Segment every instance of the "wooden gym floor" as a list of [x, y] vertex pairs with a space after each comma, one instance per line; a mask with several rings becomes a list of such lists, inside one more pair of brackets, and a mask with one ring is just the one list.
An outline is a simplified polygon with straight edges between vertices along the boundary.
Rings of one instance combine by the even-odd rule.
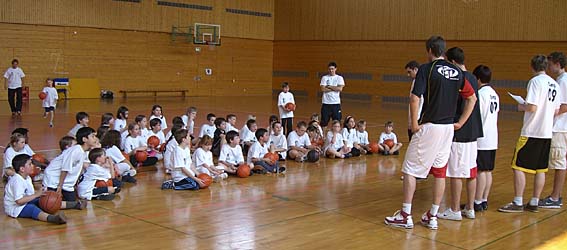
[[[305, 163], [285, 162], [289, 172], [284, 176], [255, 176], [244, 179], [232, 177], [207, 189], [196, 191], [184, 191], [160, 190], [160, 184], [166, 177], [159, 162], [156, 171], [140, 172], [137, 185], [128, 184], [114, 201], [90, 201], [87, 211], [67, 210], [68, 224], [57, 226], [28, 219], [13, 219], [4, 215], [0, 217], [0, 249], [31, 249], [40, 246], [45, 249], [191, 249], [524, 249], [565, 249], [567, 245], [567, 213], [563, 210], [542, 210], [538, 213], [505, 214], [495, 211], [499, 206], [510, 201], [513, 195], [512, 174], [509, 165], [514, 144], [521, 126], [521, 113], [501, 112], [499, 123], [500, 140], [489, 211], [477, 214], [477, 219], [458, 222], [440, 220], [439, 231], [432, 231], [418, 225], [411, 231], [384, 226], [383, 219], [401, 207], [402, 183], [399, 178], [401, 165], [407, 144], [406, 127], [407, 107], [403, 105], [362, 102], [343, 100], [343, 116], [354, 115], [356, 119], [367, 119], [371, 139], [376, 140], [385, 121], [394, 120], [399, 139], [405, 144], [400, 156], [382, 156], [374, 155], [344, 160], [323, 159], [317, 163]], [[30, 129], [30, 143], [35, 152], [43, 152], [51, 159], [58, 153], [57, 142], [74, 124], [74, 113], [86, 110], [90, 115], [90, 126], [96, 129], [100, 123], [100, 113], [105, 112], [115, 113], [118, 106], [125, 105], [130, 109], [130, 122], [138, 114], [148, 114], [153, 103], [160, 103], [168, 120], [183, 113], [186, 107], [193, 105], [199, 108], [196, 125], [202, 125], [208, 112], [214, 112], [218, 117], [234, 112], [238, 117], [238, 127], [242, 126], [248, 114], [255, 114], [262, 126], [266, 125], [269, 114], [276, 113], [274, 101], [269, 98], [195, 98], [160, 97], [119, 99], [107, 103], [96, 100], [79, 100], [59, 101], [54, 129], [41, 117], [42, 109], [38, 100], [26, 104], [23, 117], [12, 119], [6, 101], [0, 105], [0, 135], [5, 145], [13, 128], [22, 126]], [[418, 182], [414, 205], [414, 220], [418, 221], [420, 214], [430, 207], [432, 180]], [[320, 109], [320, 99], [297, 98], [298, 106], [295, 123]], [[549, 194], [553, 177], [549, 175], [543, 195]], [[525, 198], [530, 198], [532, 182], [529, 177]]]

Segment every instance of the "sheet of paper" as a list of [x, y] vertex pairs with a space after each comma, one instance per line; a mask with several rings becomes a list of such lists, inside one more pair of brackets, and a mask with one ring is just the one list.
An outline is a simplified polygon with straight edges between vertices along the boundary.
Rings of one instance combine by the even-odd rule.
[[523, 97], [516, 95], [513, 94], [509, 92], [508, 93], [514, 100], [518, 102], [518, 104], [524, 104], [526, 103]]

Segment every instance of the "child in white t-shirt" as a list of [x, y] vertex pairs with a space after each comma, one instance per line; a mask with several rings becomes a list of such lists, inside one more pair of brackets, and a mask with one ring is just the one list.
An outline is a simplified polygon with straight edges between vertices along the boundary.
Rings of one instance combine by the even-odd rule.
[[361, 154], [372, 154], [369, 143], [368, 133], [366, 130], [366, 121], [364, 120], [359, 120], [357, 123], [357, 129], [356, 134], [358, 142], [358, 144], [361, 148]]
[[238, 133], [239, 131], [236, 127], [237, 116], [234, 114], [230, 114], [226, 116], [226, 120], [227, 124], [226, 131], [234, 131]]
[[327, 131], [326, 146], [324, 150], [326, 156], [330, 158], [346, 158], [350, 157], [349, 152], [350, 154], [350, 149], [344, 143], [342, 135], [340, 132], [341, 130], [341, 125], [339, 120], [333, 120], [331, 131]]
[[278, 161], [273, 161], [269, 158], [263, 157], [269, 152], [269, 134], [266, 129], [260, 128], [255, 133], [257, 140], [250, 148], [248, 152], [247, 158], [247, 162], [255, 166], [253, 171], [256, 171], [260, 173], [283, 173], [286, 171], [286, 167], [278, 167]]
[[[150, 135], [150, 131], [147, 127], [148, 123], [147, 119], [145, 115], [137, 115], [135, 118], [135, 122], [140, 128], [140, 134], [143, 139], [143, 141], [144, 139], [146, 142]], [[128, 134], [128, 131], [126, 131], [121, 134], [122, 141], [123, 143], [125, 139]]]
[[3, 161], [4, 159], [3, 171], [2, 176], [8, 179], [16, 173], [16, 172], [12, 165], [12, 161], [14, 157], [21, 154], [25, 154], [30, 156], [24, 149], [25, 144], [25, 139], [24, 135], [17, 133], [11, 135], [10, 142], [4, 152]]
[[164, 130], [168, 128], [166, 119], [164, 115], [163, 114], [163, 110], [161, 106], [159, 105], [153, 105], [152, 108], [152, 114], [149, 119], [150, 121], [155, 118], [159, 118], [161, 122], [161, 130]]
[[200, 141], [204, 135], [208, 135], [211, 139], [212, 138], [214, 137], [214, 133], [216, 129], [216, 127], [214, 124], [216, 117], [214, 114], [210, 113], [206, 115], [207, 123], [203, 124], [199, 132], [199, 136], [198, 137]]
[[146, 138], [142, 138], [146, 141], [152, 136], [156, 136], [159, 140], [159, 144], [155, 147], [149, 146], [148, 151], [149, 155], [155, 157], [159, 160], [163, 160], [163, 155], [159, 152], [160, 146], [166, 142], [165, 136], [162, 129], [161, 128], [161, 120], [157, 118], [154, 118], [150, 120], [150, 129]]
[[119, 148], [121, 141], [121, 136], [119, 132], [115, 130], [109, 130], [103, 137], [101, 141], [101, 146], [105, 151], [107, 156], [112, 159], [115, 164], [117, 171], [118, 175], [122, 177], [121, 181], [135, 183], [137, 182], [134, 177], [137, 173], [137, 172], [132, 165], [129, 158], [127, 159]]
[[354, 156], [360, 156], [362, 148], [359, 144], [356, 129], [356, 125], [354, 117], [350, 116], [347, 116], [345, 120], [343, 129], [342, 130], [342, 134], [344, 142], [344, 143], [347, 147], [351, 149], [351, 154]]
[[128, 127], [128, 125], [127, 120], [129, 115], [129, 111], [127, 107], [123, 106], [120, 106], [117, 111], [116, 117], [113, 129], [118, 131], [122, 134], [123, 133], [127, 133]]
[[[89, 153], [88, 157], [91, 164], [86, 169], [81, 182], [77, 186], [77, 191], [80, 198], [88, 200], [96, 199], [97, 200], [112, 200], [115, 198], [115, 194], [120, 192], [120, 188], [121, 182], [114, 178], [114, 169], [112, 159], [106, 156], [104, 149], [100, 148], [94, 148]], [[101, 187], [97, 187], [97, 182], [103, 182], [108, 186]], [[110, 185], [109, 180], [112, 180], [112, 185]]]
[[178, 144], [173, 153], [172, 160], [173, 167], [171, 173], [172, 180], [166, 181], [162, 184], [162, 189], [189, 190], [197, 190], [204, 185], [204, 181], [196, 177], [197, 170], [192, 162], [190, 151], [191, 139], [188, 130], [184, 129], [180, 129], [174, 133], [174, 137]]
[[287, 138], [287, 143], [289, 151], [289, 158], [294, 160], [298, 162], [302, 162], [306, 160], [309, 150], [316, 149], [311, 144], [310, 138], [306, 132], [307, 128], [306, 122], [300, 121], [297, 125], [296, 130], [290, 132]]
[[131, 164], [137, 166], [137, 167], [155, 165], [158, 160], [156, 157], [148, 156], [144, 162], [138, 162], [135, 156], [137, 151], [147, 151], [147, 145], [145, 140], [141, 136], [140, 127], [135, 123], [131, 123], [128, 127], [128, 131], [129, 135], [126, 138], [124, 144], [124, 151], [130, 156], [130, 160]]
[[167, 139], [165, 149], [163, 153], [164, 159], [163, 157], [163, 162], [166, 174], [170, 174], [173, 168], [173, 153], [178, 145], [177, 141], [175, 139], [175, 133], [180, 130], [183, 129], [181, 125], [175, 124], [174, 123], [170, 131], [173, 135], [171, 137]]
[[[396, 134], [393, 131], [393, 122], [389, 121], [385, 123], [385, 128], [384, 132], [381, 133], [379, 140], [379, 148], [380, 152], [384, 155], [398, 155], [399, 153], [399, 149], [403, 146], [401, 145], [403, 144], [398, 142]], [[391, 148], [384, 142], [387, 140], [392, 140], [394, 144]]]
[[196, 117], [197, 113], [197, 108], [195, 107], [189, 107], [186, 111], [186, 112], [181, 118], [183, 122], [185, 127], [183, 128], [188, 129], [192, 139], [194, 139], [193, 130], [194, 132], [194, 121]]
[[[235, 174], [239, 166], [245, 163], [244, 158], [240, 144], [240, 137], [236, 131], [228, 131], [226, 135], [227, 144], [222, 145], [220, 154], [218, 160], [220, 164], [226, 165], [225, 171], [230, 174]], [[250, 164], [250, 168], [252, 169], [254, 165]]]
[[252, 119], [249, 119], [241, 130], [240, 136], [241, 138], [241, 143], [243, 150], [243, 154], [247, 154], [247, 153], [249, 149], [257, 140], [255, 133], [258, 129], [257, 125], [256, 120]]
[[77, 124], [69, 131], [67, 135], [74, 137], [76, 137], [76, 134], [80, 128], [87, 127], [88, 127], [89, 119], [89, 115], [85, 112], [78, 112], [76, 115], [76, 122]]
[[282, 124], [279, 122], [275, 122], [271, 125], [273, 133], [273, 134], [270, 135], [269, 143], [272, 148], [272, 151], [277, 152], [279, 156], [279, 160], [285, 160], [287, 156], [287, 151], [288, 147], [287, 140], [285, 136], [282, 132]]
[[197, 173], [205, 173], [212, 177], [217, 182], [228, 177], [228, 175], [224, 172], [225, 166], [221, 165], [215, 166], [213, 162], [213, 155], [211, 151], [213, 139], [207, 135], [204, 135], [199, 142], [198, 147], [194, 153], [192, 159], [196, 167]]
[[[33, 171], [34, 167], [31, 162], [31, 156], [23, 154], [15, 157], [11, 163], [16, 171], [12, 178], [11, 177], [4, 189], [4, 212], [9, 216], [15, 218], [30, 218], [37, 220], [58, 224], [66, 224], [66, 218], [63, 212], [53, 215], [44, 212], [39, 206], [40, 196], [44, 193], [40, 191], [35, 192], [30, 175]], [[73, 208], [77, 205], [77, 202], [68, 202], [62, 201], [61, 206], [62, 209]]]
[[49, 126], [53, 128], [54, 110], [55, 110], [58, 98], [58, 94], [56, 89], [55, 89], [53, 80], [49, 78], [46, 81], [46, 85], [41, 92], [45, 93], [46, 97], [42, 100], [42, 106], [44, 109], [44, 113], [43, 117], [46, 118], [48, 113], [50, 115], [50, 119]]
[[283, 82], [281, 86], [282, 90], [278, 97], [278, 109], [284, 132], [286, 136], [293, 130], [293, 124], [294, 110], [291, 110], [286, 107], [286, 104], [291, 103], [295, 105], [294, 95], [290, 91], [289, 93], [290, 88], [288, 82]]

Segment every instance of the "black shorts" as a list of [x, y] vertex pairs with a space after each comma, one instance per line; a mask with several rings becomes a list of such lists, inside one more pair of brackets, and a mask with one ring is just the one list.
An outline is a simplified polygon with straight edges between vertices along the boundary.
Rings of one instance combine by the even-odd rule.
[[[76, 201], [77, 199], [77, 197], [76, 190], [71, 192], [63, 190], [62, 191], [62, 200], [65, 201]], [[57, 189], [51, 188], [47, 188], [47, 190], [54, 191], [58, 190]]]
[[476, 158], [477, 166], [477, 170], [480, 171], [493, 171], [494, 169], [495, 160], [496, 150], [478, 150], [477, 153], [477, 160]]
[[537, 138], [531, 138], [520, 136], [517, 142], [512, 163], [512, 168], [518, 170], [528, 173], [543, 173], [547, 172], [548, 168], [549, 155], [551, 144], [551, 138], [547, 139]]
[[56, 108], [52, 106], [50, 107], [44, 107], [44, 109], [46, 113], [52, 111], [56, 110], [54, 109]]
[[341, 109], [341, 105], [339, 104], [322, 104], [321, 111], [321, 121], [320, 125], [323, 127], [327, 126], [330, 120], [336, 120], [341, 121], [342, 117]]

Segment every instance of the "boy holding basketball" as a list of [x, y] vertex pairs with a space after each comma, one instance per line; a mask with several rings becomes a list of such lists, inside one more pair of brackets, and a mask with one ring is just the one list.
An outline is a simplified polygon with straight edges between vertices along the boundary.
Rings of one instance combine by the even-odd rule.
[[297, 125], [295, 130], [291, 132], [288, 136], [287, 140], [288, 150], [288, 157], [293, 160], [297, 162], [304, 162], [307, 158], [307, 153], [311, 150], [316, 148], [311, 145], [310, 139], [307, 133], [306, 134], [307, 129], [307, 125], [304, 121], [300, 121]]
[[275, 162], [268, 158], [263, 157], [269, 152], [269, 134], [267, 130], [263, 128], [259, 128], [255, 133], [257, 140], [250, 148], [248, 152], [247, 161], [249, 164], [253, 164], [255, 167], [255, 171], [262, 173], [284, 173], [287, 169], [284, 167], [278, 167], [277, 160]]
[[[76, 201], [77, 194], [76, 193], [75, 186], [84, 166], [85, 168], [89, 162], [87, 161], [86, 152], [98, 145], [98, 139], [94, 130], [89, 127], [85, 127], [79, 129], [76, 135], [77, 144], [69, 148], [62, 153], [60, 160], [53, 160], [45, 170], [45, 176], [42, 185], [48, 190], [55, 191], [63, 196], [63, 201]], [[76, 208], [83, 209], [86, 205], [86, 201], [84, 202], [78, 202], [80, 206]]]
[[[45, 194], [41, 191], [35, 191], [30, 175], [34, 171], [30, 156], [23, 154], [14, 157], [12, 164], [17, 173], [10, 179], [5, 187], [4, 204], [4, 210], [7, 215], [14, 218], [31, 218], [35, 220], [45, 221], [56, 224], [66, 224], [66, 218], [63, 212], [54, 215], [44, 212], [40, 207], [40, 197]], [[77, 207], [77, 202], [68, 202], [62, 201], [60, 205], [61, 209], [73, 208]]]
[[[112, 159], [106, 156], [104, 149], [100, 148], [95, 148], [90, 151], [88, 157], [91, 164], [87, 167], [82, 180], [77, 187], [78, 194], [81, 199], [92, 200], [90, 199], [103, 200], [112, 200], [115, 198], [115, 194], [120, 192], [120, 187], [121, 183], [115, 177], [115, 171], [114, 171]], [[106, 185], [98, 186], [97, 182], [102, 182]], [[112, 181], [112, 185], [108, 185], [110, 179]]]
[[[389, 121], [385, 123], [385, 127], [384, 132], [381, 133], [379, 140], [379, 148], [380, 152], [384, 155], [399, 155], [399, 150], [403, 145], [397, 141], [397, 137], [395, 133], [393, 131], [393, 125], [394, 125], [392, 121]], [[389, 141], [387, 140], [391, 140], [391, 142]]]
[[278, 108], [281, 121], [284, 132], [286, 136], [292, 131], [294, 114], [293, 110], [289, 109], [286, 104], [291, 103], [295, 105], [294, 95], [290, 91], [289, 93], [290, 88], [288, 82], [283, 82], [281, 86], [282, 90], [278, 97]]
[[[226, 138], [227, 144], [222, 145], [221, 151], [218, 160], [218, 162], [226, 166], [225, 171], [230, 174], [236, 174], [237, 169], [240, 165], [245, 163], [244, 158], [240, 144], [240, 139], [238, 133], [234, 131], [227, 131]], [[251, 164], [250, 168], [254, 167]]]
[[197, 171], [192, 161], [190, 152], [191, 140], [188, 130], [184, 129], [181, 129], [175, 132], [174, 137], [178, 144], [173, 153], [172, 160], [173, 168], [171, 172], [172, 179], [172, 185], [169, 185], [170, 181], [167, 181], [162, 184], [162, 189], [171, 188], [178, 190], [198, 190], [200, 186], [204, 186], [204, 182], [196, 176]]

